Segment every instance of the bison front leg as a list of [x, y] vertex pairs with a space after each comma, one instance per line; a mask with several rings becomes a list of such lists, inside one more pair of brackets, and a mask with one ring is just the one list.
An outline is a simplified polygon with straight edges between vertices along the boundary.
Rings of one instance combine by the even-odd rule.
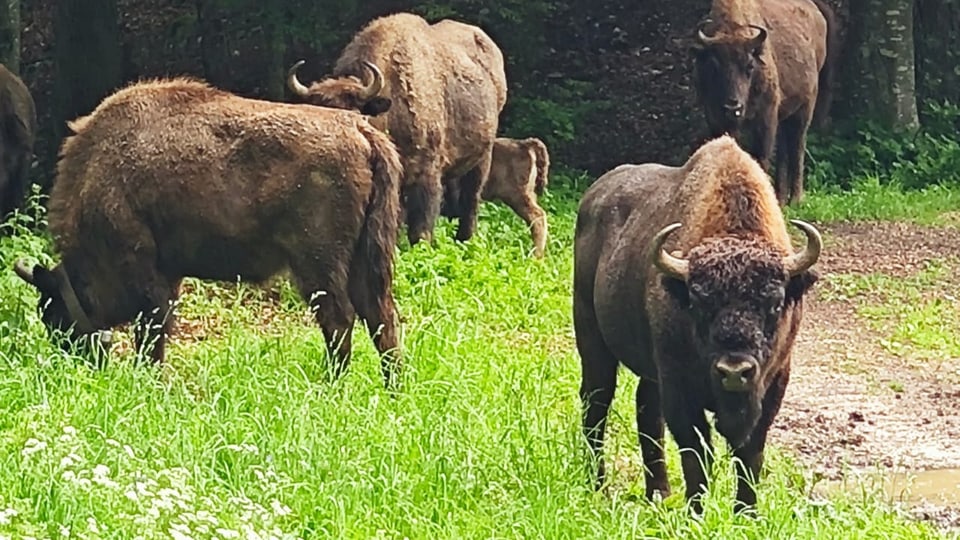
[[659, 385], [658, 381], [641, 378], [636, 393], [636, 404], [639, 439], [645, 470], [646, 497], [652, 501], [656, 492], [662, 498], [667, 498], [670, 494], [664, 450], [664, 420], [662, 412]]
[[763, 399], [761, 416], [748, 441], [741, 447], [733, 450], [738, 478], [735, 511], [741, 511], [752, 509], [756, 504], [755, 484], [758, 480], [763, 464], [765, 443], [769, 429], [779, 411], [789, 379], [789, 369], [784, 369], [771, 383]]
[[782, 205], [798, 203], [802, 200], [804, 188], [803, 183], [806, 136], [811, 118], [813, 113], [807, 108], [803, 108], [792, 116], [784, 120], [781, 126], [780, 135], [782, 142], [781, 146], [784, 152], [785, 169], [784, 174], [784, 183], [782, 197], [779, 188], [777, 193]]
[[421, 163], [417, 161], [411, 161], [405, 165], [405, 179], [402, 191], [402, 198], [406, 219], [408, 239], [411, 245], [416, 245], [421, 239], [431, 243], [436, 220], [440, 213], [443, 194], [442, 178], [439, 170], [430, 163]]
[[491, 163], [491, 149], [478, 165], [469, 171], [460, 179], [459, 194], [459, 206], [460, 214], [456, 240], [463, 242], [468, 241], [475, 233], [477, 222], [477, 214], [481, 199], [483, 186], [489, 174]]
[[702, 497], [708, 485], [708, 475], [711, 469], [713, 457], [710, 429], [702, 408], [687, 401], [683, 395], [684, 389], [681, 382], [668, 382], [661, 379], [662, 405], [666, 422], [681, 452], [681, 464], [686, 487], [685, 495], [693, 512], [698, 514], [702, 512]]
[[755, 119], [750, 131], [751, 137], [749, 152], [765, 171], [769, 171], [776, 142], [777, 132], [777, 113], [775, 107], [771, 109]]
[[595, 487], [599, 490], [605, 479], [605, 467], [603, 457], [603, 450], [605, 431], [609, 409], [614, 397], [617, 380], [617, 372], [618, 362], [603, 342], [592, 308], [578, 302], [574, 306], [574, 321], [577, 347], [581, 360], [581, 383], [579, 394], [583, 410], [583, 432], [596, 463], [596, 480]]

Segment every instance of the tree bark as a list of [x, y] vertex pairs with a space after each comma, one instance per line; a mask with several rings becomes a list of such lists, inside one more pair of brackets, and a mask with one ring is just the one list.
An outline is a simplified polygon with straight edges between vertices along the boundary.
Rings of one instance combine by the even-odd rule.
[[931, 100], [939, 102], [946, 101], [960, 105], [960, 45], [960, 3], [955, 0], [916, 0], [914, 20], [918, 98], [920, 102]]
[[117, 89], [122, 82], [123, 72], [123, 58], [116, 0], [56, 0], [54, 17], [54, 55], [56, 67], [55, 86], [54, 91], [56, 112], [53, 126], [56, 140], [60, 140], [66, 129], [65, 122], [91, 112], [102, 99]]
[[20, 0], [0, 0], [0, 60], [7, 69], [15, 74], [19, 75], [20, 69]]
[[913, 21], [913, 0], [850, 0], [850, 32], [846, 48], [848, 69], [845, 87], [847, 94], [846, 109], [852, 118], [867, 118], [878, 122], [885, 127], [899, 129], [916, 129], [919, 125], [916, 92]]

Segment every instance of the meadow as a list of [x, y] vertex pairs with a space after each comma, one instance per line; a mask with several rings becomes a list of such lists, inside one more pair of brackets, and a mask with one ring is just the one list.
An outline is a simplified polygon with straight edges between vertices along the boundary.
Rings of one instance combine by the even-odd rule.
[[[180, 324], [160, 369], [138, 362], [127, 332], [119, 332], [110, 364], [98, 371], [52, 346], [36, 312], [36, 293], [12, 272], [13, 261], [24, 254], [51, 263], [50, 241], [14, 222], [0, 247], [0, 538], [224, 539], [239, 538], [486, 538], [757, 538], [936, 538], [945, 535], [929, 524], [911, 520], [870, 492], [813, 494], [814, 476], [780, 448], [769, 449], [756, 518], [732, 514], [733, 467], [722, 444], [703, 517], [691, 517], [683, 504], [678, 451], [668, 437], [668, 459], [674, 495], [654, 505], [644, 500], [633, 404], [634, 377], [621, 377], [608, 435], [612, 480], [602, 492], [592, 490], [589, 455], [579, 427], [579, 366], [571, 319], [572, 243], [577, 201], [589, 178], [567, 174], [542, 200], [549, 213], [550, 239], [546, 259], [531, 259], [527, 227], [505, 207], [484, 204], [478, 235], [465, 245], [453, 241], [453, 224], [443, 219], [435, 246], [400, 246], [395, 287], [403, 324], [404, 388], [394, 395], [382, 388], [378, 359], [366, 333], [359, 325], [354, 335], [355, 358], [348, 374], [336, 381], [326, 380], [323, 339], [297, 294], [283, 278], [265, 287], [187, 281], [179, 310]], [[820, 222], [890, 219], [931, 223], [960, 206], [959, 193], [943, 188], [904, 192], [868, 181], [848, 192], [815, 191], [789, 215]]]

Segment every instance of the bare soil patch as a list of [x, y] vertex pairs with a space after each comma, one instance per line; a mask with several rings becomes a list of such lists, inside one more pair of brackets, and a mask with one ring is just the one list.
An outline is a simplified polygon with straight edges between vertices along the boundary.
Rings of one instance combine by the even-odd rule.
[[[960, 358], [943, 358], [937, 362], [889, 353], [881, 344], [882, 336], [856, 314], [857, 299], [827, 299], [815, 294], [809, 302], [794, 354], [791, 381], [781, 412], [771, 433], [771, 442], [791, 451], [810, 468], [828, 478], [838, 478], [847, 470], [887, 469], [892, 471], [960, 468]], [[833, 275], [881, 272], [898, 278], [922, 271], [927, 261], [960, 258], [960, 230], [951, 227], [933, 228], [900, 223], [870, 223], [821, 226], [827, 244], [818, 270], [824, 283]], [[953, 507], [927, 503], [913, 507], [913, 513], [944, 525], [960, 527], [960, 501]], [[960, 283], [960, 265], [952, 264], [946, 282], [936, 288], [956, 290]]]

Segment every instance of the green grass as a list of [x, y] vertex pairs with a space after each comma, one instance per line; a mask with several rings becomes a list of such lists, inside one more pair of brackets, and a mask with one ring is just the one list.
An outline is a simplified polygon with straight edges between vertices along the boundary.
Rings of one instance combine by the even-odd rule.
[[[523, 223], [504, 208], [485, 205], [477, 238], [463, 246], [452, 241], [453, 226], [444, 220], [436, 247], [405, 248], [399, 259], [396, 288], [402, 316], [406, 367], [403, 392], [393, 396], [382, 389], [377, 358], [365, 331], [355, 332], [355, 359], [349, 374], [335, 383], [323, 383], [323, 339], [289, 285], [281, 280], [270, 289], [191, 282], [180, 311], [192, 335], [174, 339], [162, 370], [137, 365], [123, 339], [110, 366], [97, 372], [51, 346], [34, 310], [36, 294], [9, 270], [18, 255], [45, 256], [46, 240], [23, 233], [0, 242], [0, 411], [0, 537], [21, 538], [233, 538], [930, 538], [938, 536], [930, 526], [903, 519], [872, 494], [833, 494], [829, 500], [811, 501], [812, 477], [775, 448], [770, 452], [768, 473], [760, 486], [758, 519], [732, 515], [733, 477], [727, 452], [721, 451], [703, 518], [690, 518], [677, 494], [656, 506], [644, 501], [632, 404], [634, 377], [623, 376], [611, 421], [608, 459], [615, 462], [612, 485], [606, 493], [594, 493], [589, 482], [589, 461], [579, 429], [579, 370], [570, 315], [573, 230], [576, 200], [558, 186], [549, 198], [551, 240], [545, 261], [527, 258], [530, 240]], [[682, 493], [676, 448], [670, 442], [669, 463], [674, 491]]]
[[881, 183], [877, 177], [866, 177], [855, 182], [849, 191], [830, 189], [810, 192], [800, 205], [787, 209], [789, 217], [818, 222], [848, 222], [893, 220], [910, 222], [925, 225], [960, 225], [957, 212], [960, 208], [960, 189], [936, 185], [919, 190], [904, 190], [893, 184]]
[[957, 260], [933, 260], [919, 273], [906, 277], [896, 277], [880, 273], [835, 275], [825, 284], [824, 299], [842, 298], [856, 300], [858, 314], [885, 337], [880, 342], [888, 351], [897, 354], [908, 354], [914, 358], [942, 359], [960, 357], [960, 335], [956, 332], [960, 325], [960, 303], [956, 296], [956, 280], [950, 280], [960, 268]]

